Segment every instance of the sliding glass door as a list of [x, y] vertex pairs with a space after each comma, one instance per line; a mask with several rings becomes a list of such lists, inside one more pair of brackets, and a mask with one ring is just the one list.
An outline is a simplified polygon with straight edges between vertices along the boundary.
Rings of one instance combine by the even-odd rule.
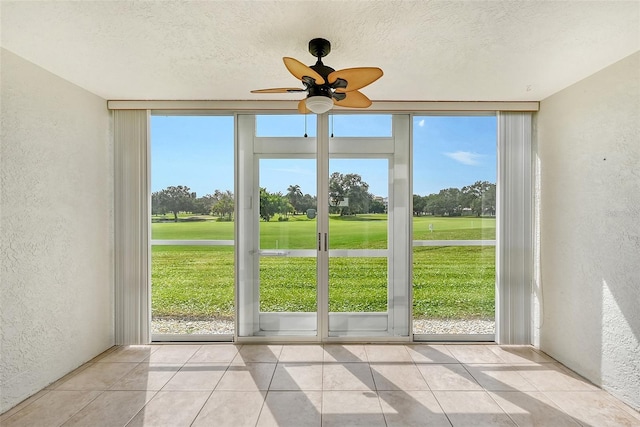
[[[297, 128], [305, 116], [266, 116], [240, 115], [238, 119], [238, 181], [239, 185], [238, 274], [238, 321], [240, 338], [263, 337], [298, 337], [303, 340], [353, 339], [360, 337], [409, 337], [409, 261], [408, 244], [407, 219], [402, 216], [409, 210], [408, 172], [408, 116], [337, 116], [330, 121], [329, 116], [318, 116], [317, 135], [303, 136], [263, 135], [268, 123], [290, 123], [285, 129]], [[401, 141], [393, 135], [393, 119], [400, 128]], [[357, 134], [339, 135], [342, 128]]]

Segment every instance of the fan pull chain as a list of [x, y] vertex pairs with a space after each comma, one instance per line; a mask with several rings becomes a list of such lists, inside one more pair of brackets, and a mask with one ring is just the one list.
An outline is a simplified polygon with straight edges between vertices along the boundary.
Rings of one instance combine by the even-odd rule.
[[332, 138], [334, 137], [333, 130], [333, 121], [334, 115], [331, 115], [331, 133], [330, 137]]
[[308, 137], [307, 132], [307, 114], [304, 114], [304, 137], [306, 138]]

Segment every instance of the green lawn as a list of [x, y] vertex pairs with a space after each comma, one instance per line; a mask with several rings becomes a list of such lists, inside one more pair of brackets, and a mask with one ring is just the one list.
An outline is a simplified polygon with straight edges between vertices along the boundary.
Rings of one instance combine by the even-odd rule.
[[[451, 217], [413, 217], [413, 240], [495, 240], [495, 218]], [[332, 248], [386, 248], [387, 226], [387, 214], [369, 214], [343, 217], [332, 215], [329, 222]], [[304, 249], [314, 249], [316, 241], [316, 220], [310, 220], [302, 215], [290, 216], [288, 221], [273, 220], [267, 223], [260, 221], [261, 248], [275, 248], [277, 240], [279, 248]], [[165, 240], [230, 240], [234, 238], [234, 222], [219, 222], [211, 217], [201, 217], [209, 220], [196, 222], [152, 222], [152, 239]], [[433, 231], [429, 228], [431, 223]]]
[[163, 223], [153, 222], [151, 226], [152, 232], [152, 239], [163, 240], [234, 240], [234, 222], [218, 222], [213, 218], [208, 220], [199, 222], [161, 222]]
[[[181, 317], [204, 318], [215, 316], [232, 318], [234, 314], [233, 277], [233, 247], [179, 246], [153, 246], [152, 251], [152, 310], [154, 317]], [[494, 318], [495, 247], [414, 247], [414, 318]], [[387, 284], [386, 258], [330, 258], [330, 311], [386, 311]], [[315, 258], [263, 257], [260, 262], [261, 293], [260, 305], [262, 311], [316, 311]], [[386, 215], [361, 215], [347, 218], [334, 217], [330, 218], [331, 248], [386, 248]], [[414, 219], [414, 237], [422, 240], [449, 239], [495, 239], [495, 219], [422, 217]], [[316, 242], [315, 221], [297, 215], [288, 221], [260, 222], [261, 248], [300, 249], [314, 249]], [[152, 223], [152, 239], [233, 239], [233, 222], [204, 221], [205, 222]], [[429, 224], [433, 224], [433, 231], [429, 231]]]

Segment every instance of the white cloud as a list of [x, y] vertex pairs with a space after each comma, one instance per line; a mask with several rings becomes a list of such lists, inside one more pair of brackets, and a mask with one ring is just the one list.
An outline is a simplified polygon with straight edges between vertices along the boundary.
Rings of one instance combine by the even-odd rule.
[[480, 160], [483, 156], [483, 155], [475, 153], [464, 151], [457, 151], [455, 152], [448, 152], [442, 153], [445, 155], [458, 162], [463, 164], [472, 166], [480, 164]]
[[425, 120], [423, 119], [419, 121], [418, 124], [419, 127], [423, 127], [425, 123]]

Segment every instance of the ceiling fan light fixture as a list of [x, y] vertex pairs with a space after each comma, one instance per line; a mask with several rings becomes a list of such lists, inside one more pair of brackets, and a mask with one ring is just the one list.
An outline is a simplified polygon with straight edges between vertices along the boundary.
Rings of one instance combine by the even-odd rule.
[[325, 113], [330, 110], [331, 110], [334, 104], [332, 99], [326, 96], [312, 96], [307, 98], [305, 102], [308, 109], [312, 112], [316, 114], [321, 114]]

